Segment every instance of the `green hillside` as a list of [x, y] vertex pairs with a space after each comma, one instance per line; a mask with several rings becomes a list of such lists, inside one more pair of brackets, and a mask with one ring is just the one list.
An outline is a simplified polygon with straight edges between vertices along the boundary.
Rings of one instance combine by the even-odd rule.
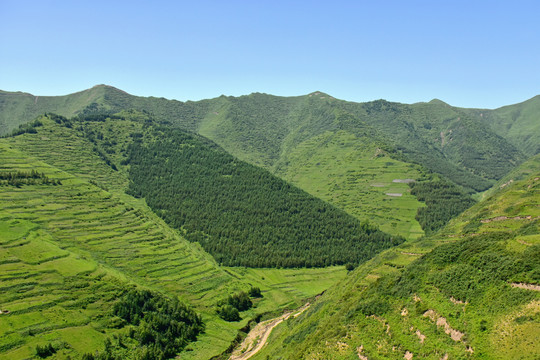
[[277, 173], [284, 178], [313, 195], [331, 203], [360, 219], [367, 219], [387, 233], [403, 235], [406, 239], [422, 237], [423, 232], [415, 217], [418, 208], [424, 206], [410, 192], [408, 182], [418, 179], [423, 176], [420, 167], [406, 162], [394, 159], [375, 142], [366, 136], [360, 138], [353, 134], [342, 130], [335, 132], [326, 132], [301, 143], [288, 153], [281, 161], [289, 164]]
[[[138, 349], [137, 342], [130, 338], [129, 326], [113, 314], [113, 307], [126, 291], [134, 287], [156, 291], [172, 299], [177, 298], [193, 307], [202, 317], [206, 330], [189, 346], [183, 357], [203, 360], [228, 348], [240, 329], [259, 314], [301, 304], [303, 300], [319, 293], [344, 275], [344, 268], [285, 270], [260, 269], [249, 282], [243, 280], [231, 270], [220, 268], [213, 259], [198, 246], [187, 241], [158, 218], [143, 202], [125, 194], [122, 189], [127, 185], [127, 172], [121, 166], [115, 171], [111, 165], [120, 158], [106, 152], [107, 137], [97, 146], [59, 117], [42, 118], [36, 132], [0, 139], [1, 174], [44, 174], [38, 182], [1, 183], [0, 188], [0, 271], [2, 275], [0, 353], [2, 359], [28, 358], [36, 354], [37, 346], [46, 352], [50, 343], [55, 351], [54, 358], [79, 358], [84, 354], [104, 349], [109, 337], [117, 347], [117, 339], [122, 338], [129, 351]], [[242, 322], [229, 323], [220, 319], [215, 312], [215, 306], [222, 299], [233, 293], [250, 288], [250, 283], [261, 288], [264, 297], [257, 302], [257, 307], [242, 313]], [[130, 127], [145, 124], [115, 118], [114, 129], [124, 131], [126, 138], [116, 136], [119, 147], [127, 139]]]
[[66, 116], [72, 116], [81, 111], [92, 103], [105, 103], [104, 97], [108, 87], [100, 86], [96, 86], [90, 89], [72, 94], [63, 96], [36, 96], [31, 94], [19, 92], [15, 93], [0, 91], [0, 134], [7, 134], [18, 127], [19, 125], [29, 121], [46, 112], [51, 112]]
[[540, 355], [537, 339], [540, 334], [540, 214], [538, 206], [540, 195], [540, 157], [525, 163], [514, 180], [462, 214], [434, 236], [416, 241], [411, 241], [382, 253], [350, 274], [347, 278], [329, 290], [309, 309], [301, 316], [290, 319], [275, 329], [269, 339], [267, 345], [253, 359], [349, 359], [353, 358], [368, 359], [438, 358], [537, 359]]
[[[308, 194], [261, 169], [236, 159], [208, 140], [181, 130], [158, 125], [146, 114], [135, 112], [125, 112], [113, 116], [89, 115], [71, 119], [50, 115], [58, 125], [59, 131], [88, 142], [87, 156], [98, 157], [109, 166], [108, 179], [95, 178], [90, 180], [98, 184], [105, 182], [118, 190], [125, 188], [129, 194], [145, 199], [154, 212], [192, 241], [197, 241], [223, 265], [259, 267], [316, 267], [359, 263], [365, 261], [381, 250], [402, 242], [402, 237], [389, 235]], [[40, 135], [49, 133], [39, 128], [39, 132], [33, 135], [43, 145]]]
[[380, 251], [403, 241], [401, 237], [393, 237], [308, 194], [261, 169], [238, 160], [219, 148], [207, 143], [202, 139], [179, 130], [155, 127], [147, 129], [143, 138], [131, 144], [125, 163], [129, 165], [130, 184], [127, 192], [137, 197], [144, 197], [151, 208], [171, 225], [184, 231], [186, 238], [197, 241], [223, 265], [258, 267], [316, 267], [364, 262]]
[[529, 156], [540, 153], [540, 96], [536, 96], [524, 102], [499, 108], [494, 110], [488, 110], [478, 109], [469, 111], [479, 120], [488, 126], [497, 134], [506, 139], [517, 148]]
[[[201, 271], [205, 268], [226, 284], [232, 282], [214, 266], [203, 266], [203, 253], [198, 254], [184, 244], [175, 244], [178, 250], [183, 249], [184, 256], [171, 257], [156, 250], [175, 242], [173, 237], [139, 211], [129, 207], [114, 196], [71, 175], [32, 158], [2, 142], [2, 172], [36, 170], [62, 183], [53, 185], [35, 184], [13, 186], [5, 185], [0, 188], [2, 207], [0, 211], [2, 272], [2, 294], [0, 300], [3, 309], [0, 359], [28, 358], [34, 354], [38, 346], [45, 348], [51, 344], [60, 359], [101, 349], [107, 337], [120, 332], [121, 323], [115, 323], [110, 310], [114, 302], [133, 284], [150, 285], [157, 277], [144, 275], [152, 268], [148, 263], [150, 256], [157, 261], [162, 256], [161, 264], [155, 263], [158, 269], [171, 263], [189, 260], [199, 261]], [[148, 237], [154, 237], [154, 243], [141, 242]], [[191, 297], [197, 294], [191, 290], [183, 292]]]
[[[523, 161], [537, 152], [537, 99], [495, 110], [459, 109], [437, 100], [411, 105], [378, 101], [360, 104], [338, 100], [319, 92], [291, 98], [259, 94], [188, 102], [136, 97], [111, 87], [101, 86], [63, 97], [38, 97], [21, 93], [0, 92], [0, 132], [18, 134], [0, 139], [0, 311], [0, 359], [46, 357], [65, 359], [99, 351], [101, 358], [142, 358], [179, 352], [187, 359], [206, 359], [224, 352], [254, 318], [270, 318], [286, 308], [296, 308], [345, 277], [344, 267], [297, 269], [293, 267], [351, 263], [360, 265], [310, 306], [306, 312], [276, 327], [263, 351], [253, 358], [453, 358], [535, 358], [540, 353], [535, 340], [539, 334], [539, 271], [538, 156]], [[264, 297], [252, 299], [253, 307], [239, 312], [240, 321], [225, 321], [218, 315], [228, 298], [256, 286]], [[170, 341], [158, 334], [153, 324], [162, 324], [162, 330], [176, 321], [183, 324], [187, 340]], [[401, 241], [400, 235], [408, 241], [372, 256]], [[163, 332], [173, 337], [179, 326]], [[482, 201], [470, 208], [473, 195]], [[224, 267], [220, 265], [240, 265], [260, 268]], [[150, 303], [144, 311], [138, 298]]]
[[[386, 193], [403, 193], [401, 189], [379, 188], [373, 184], [390, 184], [386, 177], [377, 178], [383, 169], [382, 163], [392, 163], [396, 165], [386, 165], [384, 172], [394, 179], [415, 179], [418, 173], [410, 170], [417, 166], [438, 173], [473, 192], [484, 191], [526, 158], [521, 151], [530, 154], [535, 152], [530, 149], [538, 138], [533, 99], [524, 103], [521, 111], [512, 131], [501, 131], [509, 124], [501, 122], [508, 112], [504, 108], [492, 110], [459, 109], [439, 101], [409, 105], [388, 102], [381, 100], [365, 103], [355, 103], [338, 100], [321, 92], [295, 97], [281, 97], [258, 93], [239, 97], [222, 96], [214, 99], [182, 102], [160, 98], [133, 96], [112, 87], [101, 85], [78, 93], [61, 97], [37, 97], [21, 93], [0, 93], [0, 132], [7, 133], [23, 123], [44, 112], [53, 112], [70, 117], [77, 114], [115, 113], [129, 108], [148, 112], [158, 121], [200, 134], [212, 140], [239, 159], [261, 166], [315, 196], [321, 196], [327, 201], [361, 220], [368, 214], [370, 221], [392, 234], [415, 238], [422, 234], [418, 223], [412, 215], [421, 204], [409, 196], [386, 198]], [[332, 169], [311, 163], [312, 155], [306, 152], [310, 149], [317, 149], [317, 156], [329, 161], [343, 155], [358, 161], [353, 165], [350, 161], [340, 161], [333, 164]], [[334, 142], [329, 153], [324, 142], [333, 137], [350, 139], [345, 141]], [[351, 180], [350, 171], [357, 172], [352, 177], [373, 178], [373, 182]], [[384, 215], [389, 209], [398, 216], [390, 218]], [[375, 154], [379, 155], [373, 165], [369, 165]], [[316, 181], [312, 181], [314, 174], [318, 174]]]

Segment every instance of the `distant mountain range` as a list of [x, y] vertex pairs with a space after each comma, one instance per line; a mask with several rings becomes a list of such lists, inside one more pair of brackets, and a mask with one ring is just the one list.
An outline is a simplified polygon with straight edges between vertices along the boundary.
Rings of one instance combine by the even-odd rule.
[[[99, 85], [90, 89], [64, 96], [42, 97], [24, 93], [0, 92], [0, 133], [7, 134], [21, 124], [45, 112], [51, 112], [66, 116], [107, 111], [112, 113], [127, 109], [134, 109], [151, 113], [158, 120], [168, 121], [180, 128], [198, 133], [211, 139], [239, 158], [279, 172], [287, 171], [287, 155], [300, 144], [327, 131], [343, 130], [361, 137], [368, 135], [389, 149], [448, 177], [476, 191], [483, 190], [514, 166], [540, 151], [540, 95], [522, 103], [493, 110], [456, 108], [438, 100], [410, 105], [379, 100], [365, 103], [356, 103], [339, 100], [320, 92], [298, 97], [281, 97], [258, 93], [239, 97], [221, 97], [207, 100], [182, 102], [151, 97], [137, 97], [110, 86]], [[459, 179], [466, 174], [470, 180]]]

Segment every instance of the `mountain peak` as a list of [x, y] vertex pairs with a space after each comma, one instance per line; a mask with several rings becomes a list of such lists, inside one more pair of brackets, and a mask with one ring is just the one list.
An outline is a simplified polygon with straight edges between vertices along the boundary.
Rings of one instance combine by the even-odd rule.
[[448, 105], [448, 104], [441, 100], [439, 99], [435, 98], [430, 101], [429, 100], [429, 104], [430, 104], [447, 105]]
[[126, 94], [129, 94], [125, 91], [110, 85], [102, 84], [97, 84], [99, 85], [95, 85], [91, 88], [87, 90], [96, 90], [109, 91], [118, 92]]
[[335, 98], [330, 95], [320, 91], [316, 91], [311, 93], [310, 93], [306, 96], [311, 97], [316, 97], [321, 99], [328, 98], [333, 99]]

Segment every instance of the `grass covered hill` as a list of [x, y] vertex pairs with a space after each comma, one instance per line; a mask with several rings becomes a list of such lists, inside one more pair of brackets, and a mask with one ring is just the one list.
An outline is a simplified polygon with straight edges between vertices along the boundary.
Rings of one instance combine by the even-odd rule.
[[381, 100], [365, 103], [355, 103], [338, 100], [319, 92], [297, 97], [281, 97], [258, 93], [239, 97], [222, 97], [195, 102], [182, 102], [160, 98], [137, 97], [108, 86], [101, 85], [75, 94], [57, 97], [38, 97], [22, 93], [0, 93], [0, 131], [7, 133], [40, 113], [53, 112], [66, 116], [108, 111], [115, 112], [125, 109], [136, 109], [150, 112], [158, 121], [168, 121], [184, 129], [197, 132], [211, 139], [242, 160], [271, 169], [276, 165], [287, 166], [282, 160], [301, 143], [328, 131], [344, 130], [357, 136], [366, 135], [377, 138], [384, 148], [397, 150], [409, 161], [416, 162], [466, 187], [478, 191], [487, 189], [493, 180], [497, 180], [524, 159], [523, 151], [530, 155], [534, 154], [533, 144], [538, 137], [536, 110], [537, 99], [495, 110], [478, 111], [453, 107], [437, 100], [412, 105], [392, 103]]
[[517, 148], [530, 157], [540, 152], [540, 96], [536, 96], [521, 103], [502, 107], [494, 110], [474, 109], [469, 110], [474, 116], [492, 129], [498, 135], [505, 138]]
[[[160, 126], [142, 113], [125, 113], [121, 115], [101, 118], [90, 116], [60, 121], [92, 141], [97, 152], [114, 170], [125, 168], [129, 180], [128, 193], [145, 199], [149, 206], [170, 225], [180, 230], [190, 240], [197, 241], [222, 264], [256, 267], [316, 267], [363, 262], [379, 251], [402, 241], [400, 237], [388, 235], [367, 224], [283, 181], [267, 171], [238, 160], [207, 139], [173, 128]], [[134, 130], [119, 139], [115, 123], [121, 121]]]
[[[111, 122], [90, 121], [87, 126], [77, 126], [63, 117], [48, 115], [17, 136], [0, 139], [0, 174], [10, 174], [0, 184], [0, 311], [0, 359], [32, 358], [38, 356], [60, 359], [77, 359], [86, 354], [114, 355], [118, 358], [140, 358], [161, 352], [168, 354], [184, 349], [181, 357], [189, 359], [203, 359], [220, 354], [228, 348], [240, 329], [261, 314], [303, 304], [303, 300], [318, 294], [344, 275], [345, 271], [341, 266], [319, 269], [223, 269], [198, 245], [188, 241], [152, 212], [144, 202], [125, 194], [124, 190], [129, 182], [128, 167], [120, 164], [134, 130], [141, 131], [145, 122], [116, 117]], [[216, 304], [234, 293], [249, 290], [251, 285], [262, 289], [263, 298], [256, 301], [256, 307], [241, 313], [242, 321], [229, 323], [219, 318], [215, 311]], [[155, 324], [177, 324], [169, 333], [184, 328], [179, 322], [185, 322], [188, 342], [179, 341], [174, 348], [152, 344], [174, 344], [155, 334]], [[144, 310], [163, 309], [164, 315], [150, 315], [144, 322], [126, 314], [137, 314], [140, 310], [134, 298], [152, 299], [153, 307]], [[204, 332], [198, 332], [197, 340], [193, 342], [193, 330], [199, 328], [199, 320], [175, 300], [188, 305], [203, 320]], [[128, 113], [132, 118], [142, 114]]]
[[[52, 112], [69, 117], [76, 115], [113, 114], [126, 108], [149, 112], [157, 121], [202, 135], [212, 140], [235, 157], [266, 169], [314, 196], [319, 197], [362, 221], [366, 219], [387, 232], [413, 239], [422, 235], [423, 231], [415, 216], [417, 209], [423, 206], [409, 191], [404, 179], [418, 180], [426, 170], [438, 173], [472, 192], [485, 190], [524, 159], [519, 139], [510, 143], [502, 132], [492, 131], [490, 123], [485, 122], [487, 113], [452, 107], [439, 101], [412, 105], [392, 103], [381, 100], [363, 104], [342, 101], [320, 92], [294, 97], [281, 97], [258, 93], [239, 97], [224, 97], [194, 102], [182, 102], [160, 98], [133, 96], [109, 86], [101, 85], [78, 93], [61, 97], [38, 97], [21, 93], [0, 93], [0, 131], [6, 134], [16, 129], [18, 125], [44, 112]], [[530, 123], [535, 112], [524, 111], [523, 124]]]
[[410, 241], [380, 254], [354, 271], [344, 280], [329, 290], [309, 309], [296, 319], [291, 319], [275, 329], [264, 349], [253, 359], [367, 359], [439, 358], [536, 359], [540, 356], [540, 348], [537, 340], [540, 333], [540, 213], [538, 205], [540, 198], [540, 157], [537, 156], [524, 164], [505, 186], [501, 186], [483, 201], [470, 208], [433, 236], [415, 241]]
[[238, 160], [207, 139], [156, 123], [146, 114], [132, 111], [113, 115], [83, 115], [70, 119], [52, 114], [39, 120], [27, 135], [42, 142], [42, 122], [53, 123], [57, 131], [90, 143], [92, 157], [98, 156], [109, 168], [106, 178], [93, 178], [95, 184], [107, 183], [107, 189], [112, 186], [117, 190], [127, 189], [129, 194], [145, 199], [147, 204], [170, 225], [182, 232], [187, 239], [198, 242], [222, 264], [256, 267], [317, 267], [364, 262], [378, 252], [403, 241], [402, 237], [386, 234], [372, 226], [272, 175], [267, 171]]

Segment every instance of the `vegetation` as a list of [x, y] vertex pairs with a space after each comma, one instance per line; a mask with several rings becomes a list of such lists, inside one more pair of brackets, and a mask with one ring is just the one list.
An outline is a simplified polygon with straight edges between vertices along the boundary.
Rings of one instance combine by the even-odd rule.
[[[86, 91], [62, 97], [34, 97], [28, 94], [1, 93], [0, 107], [5, 110], [0, 119], [0, 132], [6, 133], [28, 119], [53, 110], [64, 116], [83, 115], [100, 116], [130, 109], [149, 112], [159, 121], [197, 132], [211, 139], [242, 160], [282, 173], [288, 165], [286, 161], [289, 153], [301, 143], [326, 132], [347, 131], [359, 137], [377, 138], [381, 147], [396, 159], [419, 164], [472, 191], [484, 191], [525, 158], [519, 149], [534, 154], [538, 132], [536, 112], [538, 99], [534, 98], [522, 104], [495, 110], [477, 110], [454, 108], [438, 100], [411, 105], [392, 103], [382, 100], [362, 104], [339, 101], [326, 94], [317, 92], [304, 96], [287, 98], [261, 94], [253, 94], [236, 98], [223, 96], [215, 99], [184, 103], [165, 99], [136, 97], [109, 86], [97, 86]], [[528, 134], [529, 129], [533, 129], [534, 134]]]
[[57, 352], [56, 351], [56, 350], [51, 343], [48, 344], [43, 346], [37, 345], [36, 346], [36, 355], [41, 358], [45, 358], [50, 356]]
[[10, 135], [11, 136], [15, 136], [27, 133], [33, 134], [37, 133], [36, 127], [42, 126], [42, 122], [37, 119], [34, 119], [36, 120], [30, 122], [21, 124], [18, 128], [13, 130]]
[[263, 296], [259, 287], [254, 287], [252, 286], [249, 291], [248, 293], [250, 297], [255, 298], [262, 298]]
[[528, 156], [532, 156], [540, 153], [540, 124], [538, 115], [540, 112], [540, 97], [536, 96], [521, 103], [502, 107], [493, 111], [480, 109], [468, 110], [474, 116], [492, 129], [498, 135], [506, 139]]
[[39, 173], [35, 170], [29, 171], [15, 171], [17, 172], [10, 171], [4, 172], [0, 172], [0, 186], [4, 185], [11, 186], [19, 187], [22, 185], [34, 185], [38, 184], [45, 185], [61, 185], [60, 180], [53, 179], [49, 179], [43, 172]]
[[[134, 289], [129, 291], [114, 305], [113, 314], [126, 321], [131, 327], [127, 336], [118, 336], [112, 341], [108, 339], [103, 351], [91, 356], [96, 359], [165, 359], [172, 358], [190, 342], [195, 341], [199, 333], [204, 330], [202, 319], [192, 310], [177, 300], [168, 298], [158, 293], [145, 290]], [[139, 344], [136, 348], [125, 346], [129, 339], [134, 339]]]
[[[122, 166], [115, 172], [93, 150], [94, 144], [104, 150], [116, 138], [115, 152], [107, 155], [119, 165], [130, 134], [136, 127], [140, 132], [144, 123], [117, 119], [89, 124], [88, 128], [95, 127], [96, 144], [91, 143], [79, 128], [85, 124], [73, 121], [71, 129], [45, 116], [36, 134], [25, 134], [0, 140], [0, 160], [2, 171], [15, 173], [35, 171], [53, 180], [62, 182], [62, 186], [26, 185], [20, 188], [9, 186], [0, 187], [0, 203], [7, 205], [0, 209], [0, 269], [2, 288], [0, 295], [2, 329], [0, 333], [0, 359], [30, 358], [36, 354], [36, 347], [52, 343], [56, 351], [54, 358], [79, 358], [85, 354], [89, 358], [106, 346], [117, 348], [121, 342], [128, 348], [136, 348], [139, 342], [129, 336], [129, 325], [111, 312], [114, 304], [134, 283], [190, 304], [204, 319], [206, 330], [181, 353], [183, 358], [201, 360], [221, 353], [232, 343], [238, 330], [258, 314], [303, 304], [303, 299], [315, 296], [346, 275], [343, 266], [320, 269], [222, 269], [198, 245], [189, 243], [157, 217], [144, 203], [122, 193], [128, 174]], [[244, 320], [230, 323], [221, 320], [214, 312], [215, 303], [229, 294], [250, 288], [250, 284], [260, 288], [265, 295], [255, 308], [243, 313]], [[97, 135], [97, 129], [103, 137], [101, 141]]]
[[474, 204], [475, 202], [471, 197], [455, 185], [447, 181], [436, 179], [434, 180], [410, 183], [411, 190], [411, 194], [417, 197], [418, 200], [425, 202], [427, 206], [419, 208], [416, 217], [426, 234], [429, 235], [435, 232], [441, 228], [451, 219], [455, 217]]
[[[183, 350], [181, 358], [202, 359], [221, 354], [252, 319], [301, 305], [342, 278], [302, 314], [279, 325], [257, 358], [402, 358], [406, 356], [437, 358], [538, 358], [540, 287], [539, 158], [534, 158], [516, 168], [526, 157], [538, 153], [538, 98], [496, 110], [459, 109], [438, 101], [409, 105], [378, 101], [362, 104], [348, 103], [319, 92], [291, 99], [260, 94], [183, 103], [164, 99], [135, 97], [110, 87], [101, 86], [65, 97], [44, 97], [0, 92], [0, 133], [15, 135], [0, 139], [0, 235], [1, 312], [0, 359], [41, 357], [98, 359], [117, 358], [168, 358]], [[232, 256], [258, 250], [237, 263], [277, 268], [222, 267], [196, 243], [211, 248], [223, 264], [237, 264]], [[352, 243], [362, 251], [335, 252], [322, 238], [334, 239], [332, 246]], [[291, 181], [294, 187], [229, 155], [225, 151]], [[347, 263], [347, 267], [279, 269], [286, 266], [321, 266]], [[238, 241], [251, 235], [245, 229], [257, 229], [246, 248]], [[305, 257], [295, 256], [309, 247], [319, 249]], [[400, 233], [409, 240], [393, 248]], [[393, 236], [380, 232], [363, 220], [367, 220]], [[144, 200], [125, 194], [128, 188]], [[441, 175], [422, 178], [431, 171]]]
[[[534, 171], [516, 171], [514, 181], [492, 193], [490, 197], [468, 209], [433, 236], [407, 242], [395, 248], [384, 251], [368, 262], [361, 265], [339, 284], [328, 290], [306, 314], [275, 329], [270, 342], [255, 358], [259, 359], [284, 357], [294, 359], [315, 357], [326, 358], [352, 358], [361, 355], [370, 358], [402, 358], [408, 356], [432, 358], [469, 358], [473, 352], [474, 357], [501, 359], [513, 358], [536, 359], [540, 353], [536, 338], [540, 332], [537, 315], [539, 310], [540, 293], [533, 288], [540, 284], [540, 231], [538, 201], [540, 194], [540, 174], [537, 166]], [[472, 236], [462, 232], [476, 219], [480, 219]], [[531, 164], [524, 164], [525, 169], [530, 169]]]
[[420, 179], [422, 172], [419, 166], [392, 158], [392, 153], [382, 149], [382, 143], [367, 135], [357, 136], [350, 132], [341, 130], [336, 132], [327, 132], [302, 142], [283, 156], [276, 168], [276, 173], [307, 192], [330, 203], [363, 221], [367, 219], [382, 230], [393, 235], [400, 235], [408, 239], [416, 239], [424, 234], [420, 225], [415, 218], [418, 208], [424, 206], [410, 192], [407, 182]]
[[130, 165], [130, 181], [128, 193], [137, 197], [144, 197], [149, 206], [170, 225], [183, 231], [187, 239], [199, 242], [220, 264], [255, 267], [318, 267], [363, 262], [381, 250], [402, 242], [402, 238], [385, 234], [367, 223], [363, 223], [330, 205], [292, 186], [261, 169], [240, 161], [203, 139], [175, 129], [161, 128], [150, 129], [145, 140], [134, 141], [130, 146], [126, 163]]
[[242, 291], [233, 295], [229, 295], [227, 299], [222, 301], [218, 302], [216, 311], [223, 320], [230, 321], [239, 321], [241, 318], [239, 313], [250, 309], [253, 307], [253, 301], [249, 298], [262, 298], [261, 290], [257, 287], [251, 287], [248, 293]]
[[217, 314], [224, 320], [230, 322], [240, 321], [241, 319], [239, 311], [237, 308], [229, 304], [224, 304], [219, 306], [216, 310]]

